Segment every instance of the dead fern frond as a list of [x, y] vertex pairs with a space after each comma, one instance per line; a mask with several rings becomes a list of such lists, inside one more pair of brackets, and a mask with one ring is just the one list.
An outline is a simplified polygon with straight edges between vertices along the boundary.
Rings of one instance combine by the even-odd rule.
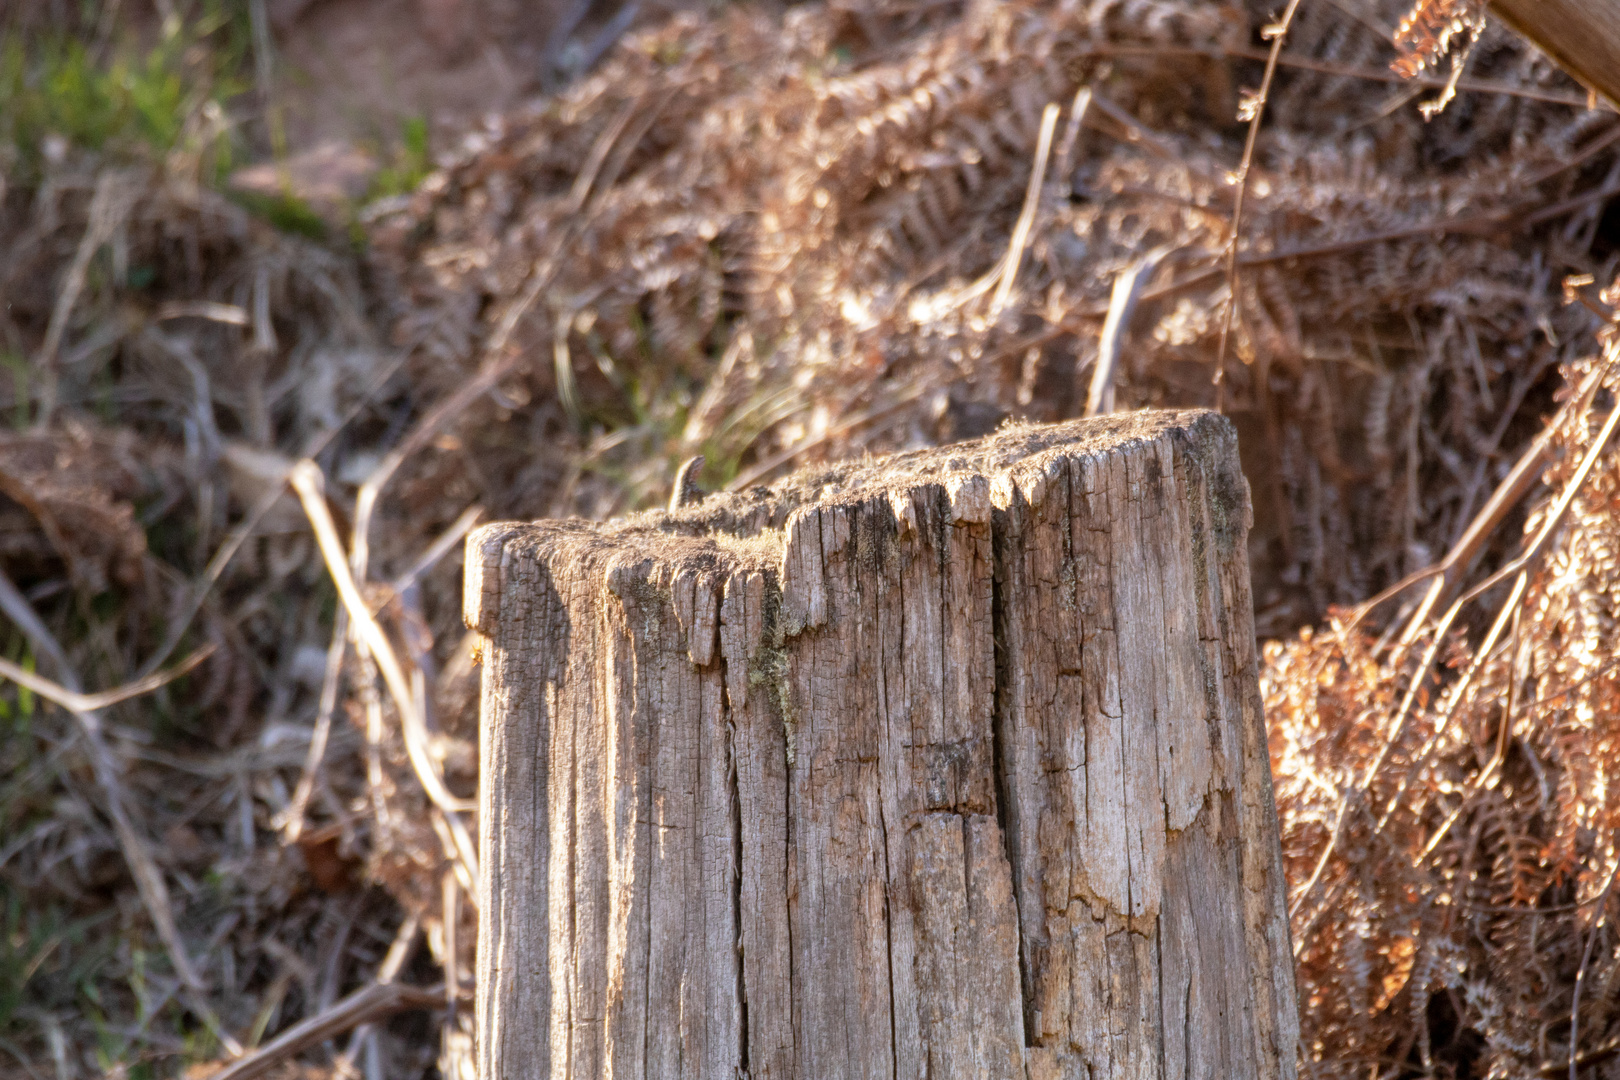
[[1336, 990], [1305, 993], [1312, 1074], [1348, 1077], [1354, 1058], [1384, 1057], [1393, 1075], [1434, 1073], [1504, 1076], [1562, 1074], [1570, 1058], [1609, 1045], [1617, 1025], [1610, 1001], [1590, 988], [1615, 985], [1620, 967], [1612, 948], [1592, 946], [1611, 916], [1614, 845], [1620, 820], [1620, 794], [1608, 780], [1620, 763], [1620, 685], [1613, 658], [1620, 653], [1620, 552], [1611, 541], [1620, 506], [1611, 435], [1619, 353], [1611, 339], [1603, 355], [1566, 366], [1568, 384], [1589, 388], [1552, 422], [1558, 460], [1544, 478], [1550, 495], [1527, 515], [1523, 577], [1513, 590], [1476, 591], [1497, 625], [1490, 635], [1453, 628], [1446, 661], [1432, 668], [1422, 658], [1446, 624], [1435, 617], [1408, 647], [1345, 627], [1267, 647], [1264, 678], [1286, 858], [1298, 887], [1295, 924], [1301, 986]]
[[[1469, 54], [1485, 28], [1486, 0], [1418, 0], [1396, 29], [1392, 40], [1400, 56], [1390, 66], [1399, 74], [1410, 78], [1420, 74], [1446, 56], [1451, 55], [1451, 77], [1439, 96], [1421, 107], [1426, 119], [1445, 109], [1455, 96], [1457, 84], [1466, 65]], [[1456, 45], [1460, 38], [1465, 39], [1461, 45]]]
[[1484, 29], [1486, 4], [1480, 0], [1418, 0], [1394, 31], [1393, 42], [1401, 56], [1390, 66], [1399, 74], [1409, 77], [1419, 74], [1450, 52], [1456, 39], [1463, 34], [1475, 40]]

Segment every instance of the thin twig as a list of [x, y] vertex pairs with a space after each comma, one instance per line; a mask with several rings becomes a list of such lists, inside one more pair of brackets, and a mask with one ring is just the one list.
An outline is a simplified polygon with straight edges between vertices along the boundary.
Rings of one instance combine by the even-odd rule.
[[[1460, 605], [1475, 598], [1534, 563], [1548, 544], [1593, 470], [1620, 422], [1620, 408], [1612, 409], [1574, 475], [1545, 519], [1533, 540], [1518, 557], [1463, 594], [1456, 603]], [[1611, 357], [1611, 365], [1616, 357]]]
[[216, 645], [210, 643], [200, 648], [174, 667], [113, 689], [90, 694], [76, 692], [0, 657], [0, 676], [23, 687], [71, 712], [92, 712], [151, 692], [187, 674], [214, 653]]
[[436, 538], [410, 568], [391, 582], [389, 588], [395, 594], [402, 593], [433, 568], [450, 550], [456, 546], [470, 529], [480, 523], [486, 511], [482, 505], [474, 504], [462, 512], [455, 521]]
[[331, 643], [329, 647], [316, 720], [312, 730], [307, 756], [292, 798], [283, 816], [282, 826], [285, 843], [295, 843], [302, 833], [307, 805], [330, 737], [331, 722], [335, 709], [343, 658], [347, 648], [348, 622], [347, 610], [340, 609], [336, 615]]
[[445, 1004], [446, 1012], [443, 1038], [444, 1050], [448, 1051], [448, 1035], [455, 1029], [460, 977], [458, 926], [460, 919], [460, 885], [452, 872], [441, 875], [442, 922], [441, 926], [444, 955], [443, 967], [446, 993]]
[[1213, 380], [1216, 387], [1215, 409], [1221, 412], [1224, 401], [1224, 369], [1233, 317], [1239, 301], [1238, 288], [1238, 252], [1241, 235], [1242, 216], [1248, 185], [1248, 178], [1269, 93], [1286, 37], [1301, 0], [1290, 0], [1282, 18], [1262, 29], [1262, 36], [1271, 41], [1261, 85], [1255, 97], [1245, 104], [1252, 111], [1242, 157], [1235, 175], [1236, 189], [1226, 256], [1226, 275], [1228, 294], [1223, 316]]
[[348, 568], [348, 560], [324, 497], [324, 475], [313, 461], [306, 459], [297, 464], [292, 471], [290, 481], [305, 509], [331, 576], [355, 629], [355, 636], [368, 647], [401, 714], [407, 752], [427, 793], [434, 803], [450, 813], [474, 809], [474, 805], [451, 794], [431, 763], [425, 732], [420, 730], [420, 718], [414, 706], [410, 688], [392, 645], [373, 616]]
[[1125, 132], [1125, 141], [1149, 150], [1153, 155], [1185, 168], [1192, 168], [1185, 155], [1176, 145], [1143, 124], [1122, 107], [1100, 93], [1093, 93], [1089, 99], [1089, 105], [1119, 125]]
[[210, 1080], [247, 1080], [264, 1075], [280, 1062], [345, 1031], [404, 1011], [441, 1008], [444, 1004], [447, 992], [443, 986], [420, 987], [397, 983], [374, 983], [347, 996], [322, 1013], [299, 1022], [268, 1043], [213, 1074]]
[[[1243, 59], [1265, 61], [1271, 56], [1269, 51], [1246, 46], [1195, 46], [1141, 45], [1107, 42], [1087, 46], [1080, 54], [1089, 56], [1134, 57], [1194, 56], [1215, 59]], [[1413, 86], [1420, 92], [1424, 89], [1443, 89], [1450, 80], [1429, 76], [1405, 77], [1384, 68], [1374, 68], [1296, 56], [1279, 58], [1277, 66], [1366, 81]], [[1485, 79], [1464, 78], [1457, 81], [1456, 88], [1462, 91], [1509, 96], [1551, 104], [1564, 105], [1585, 110], [1590, 105], [1586, 96], [1514, 85]]]
[[[1520, 573], [1510, 594], [1502, 605], [1486, 639], [1476, 653], [1474, 661], [1464, 679], [1457, 684], [1446, 713], [1419, 759], [1432, 753], [1442, 731], [1448, 727], [1452, 716], [1459, 706], [1468, 684], [1493, 651], [1504, 630], [1515, 618], [1528, 583], [1528, 574]], [[1459, 801], [1457, 808], [1435, 831], [1419, 850], [1418, 861], [1426, 860], [1441, 843], [1477, 794], [1492, 782], [1505, 759], [1514, 718], [1513, 709], [1506, 709], [1502, 720], [1493, 757], [1477, 773]], [[1380, 827], [1391, 818], [1400, 801], [1398, 797], [1392, 798], [1380, 823]], [[1416, 763], [1408, 775], [1417, 772]]]
[[[1573, 1063], [1577, 1068], [1584, 1068], [1620, 1055], [1620, 1038], [1613, 1038], [1586, 1052], [1575, 1056]], [[1542, 1064], [1538, 1071], [1541, 1076], [1552, 1078], [1560, 1076], [1566, 1069], [1566, 1063], [1559, 1061]]]
[[[420, 927], [420, 917], [415, 911], [409, 911], [397, 929], [394, 937], [378, 969], [374, 982], [383, 985], [394, 983], [410, 956], [417, 939]], [[356, 1027], [344, 1052], [338, 1056], [336, 1063], [337, 1071], [342, 1075], [353, 1075], [353, 1061], [371, 1032], [369, 1024], [361, 1024]]]
[[[1347, 634], [1375, 609], [1419, 583], [1439, 575], [1451, 575], [1453, 580], [1465, 572], [1478, 550], [1510, 511], [1532, 489], [1551, 459], [1551, 442], [1573, 416], [1581, 414], [1614, 364], [1613, 360], [1588, 375], [1578, 391], [1524, 452], [1459, 538], [1439, 562], [1407, 576], [1358, 606], [1351, 617], [1339, 630]], [[1426, 600], [1421, 616], [1412, 618], [1402, 636], [1403, 641], [1413, 640], [1427, 616], [1453, 586], [1436, 583]]]
[[153, 319], [158, 322], [187, 318], [197, 318], [218, 323], [245, 327], [250, 325], [251, 319], [247, 311], [238, 305], [211, 301], [169, 301], [160, 305]]
[[[1406, 774], [1397, 785], [1395, 792], [1388, 801], [1376, 827], [1381, 831], [1404, 802], [1405, 793], [1434, 753], [1460, 707], [1468, 688], [1491, 654], [1522, 596], [1528, 581], [1527, 575], [1521, 573], [1508, 597], [1501, 606], [1491, 628], [1477, 650], [1469, 667], [1461, 678], [1449, 689], [1446, 709], [1422, 748], [1413, 758]], [[1470, 790], [1460, 802], [1465, 806], [1474, 792], [1484, 785], [1494, 772], [1497, 762], [1493, 760], [1492, 764], [1481, 770]], [[1425, 855], [1436, 847], [1449, 827], [1447, 823], [1422, 848]], [[1505, 733], [1511, 725], [1512, 715], [1510, 711], [1503, 721]], [[1505, 750], [1505, 741], [1499, 740], [1498, 758]]]

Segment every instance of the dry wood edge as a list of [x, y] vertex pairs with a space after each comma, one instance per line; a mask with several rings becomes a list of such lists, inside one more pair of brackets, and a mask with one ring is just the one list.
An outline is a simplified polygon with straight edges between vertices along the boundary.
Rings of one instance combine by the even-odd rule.
[[[363, 1024], [374, 1022], [402, 1011], [440, 1008], [446, 1004], [446, 988], [442, 985], [422, 987], [396, 983], [373, 983], [341, 1000], [325, 1011], [298, 1023], [270, 1042], [212, 1074], [210, 1080], [246, 1080], [263, 1075], [278, 1063], [310, 1047]], [[457, 994], [458, 1000], [471, 1001], [471, 995], [464, 989]]]
[[1613, 103], [1620, 103], [1620, 0], [1494, 0], [1490, 8], [1509, 26], [1540, 48], [1577, 80]]

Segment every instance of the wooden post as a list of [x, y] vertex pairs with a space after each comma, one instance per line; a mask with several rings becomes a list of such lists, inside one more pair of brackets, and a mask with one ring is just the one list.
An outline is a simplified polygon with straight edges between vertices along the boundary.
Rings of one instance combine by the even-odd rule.
[[1212, 413], [1140, 414], [1005, 431], [978, 442], [802, 473], [777, 486], [603, 525], [574, 522], [487, 525], [468, 541], [467, 623], [485, 636], [480, 794], [482, 901], [477, 959], [480, 1075], [488, 1080], [577, 1077], [647, 1078], [1270, 1078], [1295, 1076], [1298, 1029], [1279, 844], [1258, 686], [1245, 546], [1251, 511], [1230, 425]]
[[1620, 0], [1492, 0], [1490, 10], [1501, 17], [1506, 24], [1536, 45], [1582, 84], [1608, 99], [1611, 104], [1620, 104]]

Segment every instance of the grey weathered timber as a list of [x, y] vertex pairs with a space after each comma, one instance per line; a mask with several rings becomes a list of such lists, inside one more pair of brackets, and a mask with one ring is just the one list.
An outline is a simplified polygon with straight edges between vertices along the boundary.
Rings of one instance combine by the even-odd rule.
[[482, 1078], [670, 1078], [1291, 1078], [1296, 1074], [1297, 1018], [1280, 853], [1258, 686], [1245, 547], [1251, 512], [1231, 427], [1213, 413], [1146, 413], [1006, 431], [974, 443], [807, 471], [775, 486], [611, 523], [552, 522], [486, 525], [469, 539], [465, 615], [483, 639], [480, 825], [482, 907], [477, 957], [479, 1058]]
[[1553, 59], [1569, 74], [1613, 104], [1620, 104], [1620, 0], [1492, 0], [1490, 10]]

